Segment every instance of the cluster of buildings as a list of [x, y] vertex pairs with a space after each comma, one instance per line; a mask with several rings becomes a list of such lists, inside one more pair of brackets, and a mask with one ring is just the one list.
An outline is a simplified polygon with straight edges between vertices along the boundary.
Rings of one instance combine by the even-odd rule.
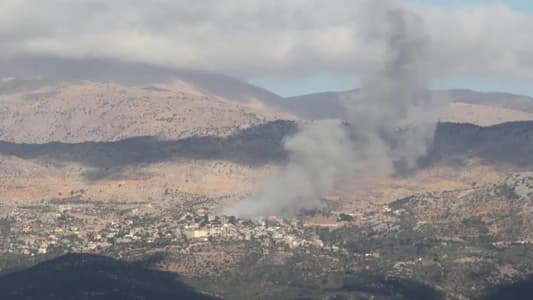
[[267, 218], [260, 218], [256, 220], [240, 219], [230, 216], [217, 216], [200, 210], [195, 213], [185, 213], [179, 220], [181, 233], [186, 239], [193, 240], [208, 241], [216, 239], [228, 240], [255, 241], [259, 242], [264, 248], [277, 247], [287, 247], [291, 249], [299, 247], [323, 247], [324, 244], [317, 235], [307, 228], [304, 227], [301, 221], [294, 219], [286, 219], [273, 217]]
[[189, 244], [236, 241], [252, 242], [268, 253], [269, 249], [317, 249], [333, 251], [339, 251], [338, 245], [326, 245], [320, 238], [316, 228], [304, 225], [301, 220], [270, 217], [254, 220], [237, 218], [230, 216], [215, 216], [208, 208], [190, 209], [156, 209], [146, 214], [134, 204], [125, 207], [115, 206], [86, 202], [69, 206], [44, 203], [28, 207], [17, 207], [0, 217], [0, 232], [2, 236], [0, 243], [0, 253], [12, 253], [32, 256], [55, 253], [60, 254], [69, 252], [114, 253], [124, 257], [133, 249], [156, 249], [168, 246], [181, 247], [185, 252]]

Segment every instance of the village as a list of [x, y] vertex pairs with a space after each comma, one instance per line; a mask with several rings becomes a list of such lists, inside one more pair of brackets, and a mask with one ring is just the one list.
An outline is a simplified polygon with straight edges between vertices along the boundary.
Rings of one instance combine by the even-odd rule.
[[[298, 218], [287, 218], [275, 217], [251, 219], [242, 219], [231, 216], [215, 215], [211, 206], [179, 206], [172, 202], [111, 204], [95, 203], [85, 200], [81, 196], [64, 200], [53, 200], [31, 205], [4, 205], [0, 217], [0, 232], [2, 236], [0, 243], [0, 253], [21, 255], [31, 257], [62, 255], [66, 253], [103, 253], [126, 259], [134, 253], [171, 247], [186, 255], [193, 245], [226, 242], [253, 242], [255, 247], [259, 246], [263, 254], [268, 254], [270, 250], [339, 252], [343, 246], [325, 243], [319, 236], [320, 227], [310, 225]], [[339, 218], [336, 225], [342, 225], [343, 219]]]

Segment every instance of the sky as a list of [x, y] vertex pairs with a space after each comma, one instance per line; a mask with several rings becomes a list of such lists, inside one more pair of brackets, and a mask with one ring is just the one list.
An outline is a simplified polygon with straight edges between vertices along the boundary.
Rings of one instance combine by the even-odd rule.
[[[360, 80], [355, 72], [352, 74], [339, 75], [331, 74], [315, 74], [311, 76], [306, 76], [293, 80], [277, 80], [274, 78], [248, 78], [249, 82], [273, 91], [283, 96], [289, 97], [301, 95], [309, 93], [317, 93], [325, 91], [345, 91], [360, 87]], [[475, 76], [454, 76], [452, 75], [435, 79], [432, 85], [434, 89], [453, 89], [462, 88], [488, 92], [491, 91], [498, 91], [516, 94], [533, 96], [533, 80], [508, 80], [504, 76], [492, 77], [479, 75]], [[411, 3], [450, 9], [463, 7], [467, 8], [480, 6], [491, 4], [501, 5], [523, 14], [533, 14], [533, 1], [527, 0], [513, 0], [501, 1], [479, 0], [405, 0], [402, 2]]]
[[533, 3], [528, 0], [485, 0], [404, 0], [416, 3], [416, 2], [424, 4], [443, 6], [471, 5], [481, 5], [489, 3], [493, 3], [502, 4], [523, 12], [529, 12], [533, 11]]
[[346, 90], [358, 87], [360, 75], [373, 72], [386, 55], [384, 42], [385, 28], [370, 16], [377, 6], [388, 3], [419, 17], [421, 30], [427, 36], [428, 75], [435, 89], [466, 88], [488, 91], [496, 90], [533, 96], [533, 38], [533, 0], [494, 1], [468, 0], [272, 0], [156, 0], [152, 1], [132, 0], [1, 0], [0, 6], [0, 59], [8, 60], [18, 56], [47, 56], [74, 59], [101, 58], [183, 69], [196, 69], [226, 74], [261, 86], [284, 96], [289, 96], [331, 90]]

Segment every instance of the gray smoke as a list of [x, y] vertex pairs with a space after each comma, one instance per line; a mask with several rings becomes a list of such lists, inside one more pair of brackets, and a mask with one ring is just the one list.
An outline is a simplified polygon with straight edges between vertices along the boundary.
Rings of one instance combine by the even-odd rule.
[[334, 121], [318, 122], [302, 126], [298, 133], [285, 141], [284, 146], [289, 154], [289, 162], [283, 169], [265, 182], [254, 197], [226, 210], [226, 213], [241, 216], [257, 216], [294, 214], [303, 209], [312, 209], [320, 206], [320, 197], [332, 189], [336, 180], [353, 172], [360, 174], [390, 175], [400, 170], [414, 168], [421, 157], [425, 155], [434, 133], [438, 108], [430, 101], [427, 90], [428, 82], [426, 46], [428, 42], [420, 18], [400, 8], [393, 8], [385, 1], [377, 1], [370, 5], [370, 15], [375, 21], [361, 33], [368, 37], [372, 42], [381, 41], [385, 49], [383, 63], [363, 79], [362, 89], [357, 95], [347, 98], [344, 102], [348, 117], [348, 127]]
[[427, 151], [428, 146], [432, 140], [438, 114], [445, 103], [438, 104], [431, 101], [428, 90], [429, 76], [427, 69], [428, 57], [426, 51], [429, 40], [424, 31], [422, 22], [417, 16], [402, 9], [381, 7], [376, 14], [388, 20], [385, 27], [379, 28], [372, 34], [385, 38], [385, 56], [383, 65], [364, 80], [360, 93], [344, 101], [355, 141], [357, 145], [356, 150], [359, 165], [356, 167], [361, 171], [389, 175], [401, 168], [414, 168], [417, 162]]
[[347, 163], [353, 160], [353, 145], [345, 125], [338, 121], [324, 121], [300, 126], [298, 133], [285, 139], [283, 145], [289, 154], [289, 161], [280, 172], [267, 179], [254, 197], [225, 210], [223, 214], [245, 217], [277, 215], [292, 215], [303, 209], [318, 208], [321, 204], [320, 199], [321, 195], [331, 189], [336, 178], [346, 174], [350, 169]]

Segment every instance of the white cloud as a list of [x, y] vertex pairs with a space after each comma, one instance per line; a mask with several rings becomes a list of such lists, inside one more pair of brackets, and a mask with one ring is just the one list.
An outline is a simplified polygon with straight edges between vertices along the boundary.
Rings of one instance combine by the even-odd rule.
[[[277, 76], [297, 76], [319, 72], [336, 74], [365, 71], [382, 58], [383, 47], [379, 38], [375, 39], [362, 33], [366, 27], [380, 26], [370, 19], [369, 6], [380, 2], [367, 0], [271, 0], [163, 0], [151, 1], [129, 0], [2, 0], [0, 4], [0, 54], [4, 57], [20, 54], [41, 54], [71, 57], [93, 57], [112, 58], [168, 66], [205, 69], [242, 76], [272, 75]], [[481, 74], [520, 79], [533, 79], [533, 40], [529, 37], [533, 29], [533, 16], [526, 15], [499, 4], [480, 4], [475, 6], [449, 7], [434, 7], [427, 5], [409, 5], [408, 9], [418, 14], [422, 19], [430, 39], [431, 70], [438, 75], [460, 75]]]

